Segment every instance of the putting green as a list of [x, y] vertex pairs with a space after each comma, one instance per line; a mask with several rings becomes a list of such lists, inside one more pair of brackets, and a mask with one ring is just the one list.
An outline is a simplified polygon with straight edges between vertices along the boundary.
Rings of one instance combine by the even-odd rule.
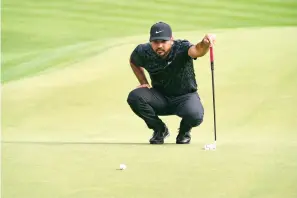
[[[296, 75], [297, 55], [297, 27], [285, 27], [281, 28], [258, 28], [218, 29], [214, 30], [218, 40], [215, 49], [215, 72], [218, 128], [218, 151], [208, 152], [201, 150], [202, 145], [213, 142], [211, 79], [208, 55], [194, 62], [199, 86], [199, 91], [205, 107], [205, 120], [201, 126], [193, 130], [193, 141], [191, 145], [174, 145], [176, 133], [180, 119], [174, 116], [161, 118], [168, 124], [172, 136], [162, 145], [147, 145], [151, 133], [142, 121], [132, 113], [126, 102], [127, 93], [137, 85], [137, 81], [128, 65], [128, 57], [137, 43], [146, 41], [147, 35], [131, 37], [112, 41], [100, 46], [104, 49], [98, 55], [68, 67], [54, 67], [40, 75], [5, 83], [2, 88], [2, 134], [3, 144], [2, 169], [3, 197], [8, 198], [28, 197], [33, 198], [42, 197], [47, 198], [58, 197], [87, 198], [104, 197], [207, 197], [211, 198], [224, 197], [256, 197], [263, 198], [296, 197], [297, 191], [294, 185], [297, 181], [297, 162], [296, 158], [297, 142]], [[204, 36], [204, 31], [186, 31], [174, 33], [176, 38], [186, 38], [193, 42], [197, 42]], [[116, 170], [122, 162], [128, 166], [126, 171]]]
[[41, 0], [3, 0], [2, 5], [2, 41], [1, 45], [3, 53], [1, 82], [5, 83], [29, 76], [37, 75], [47, 69], [51, 69], [58, 66], [62, 68], [86, 57], [92, 56], [102, 50], [101, 47], [116, 39], [121, 40], [128, 36], [146, 34], [142, 39], [147, 39], [148, 28], [157, 21], [165, 21], [171, 25], [174, 32], [179, 31], [202, 30], [208, 31], [215, 28], [262, 27], [270, 27], [297, 26], [297, 2], [293, 0], [242, 0], [238, 1], [226, 0], [216, 0], [202, 1], [190, 0], [186, 2], [179, 0], [159, 0], [155, 1], [135, 0], [114, 0], [110, 1], [96, 0], [72, 0], [71, 2], [64, 0], [53, 0], [49, 1]]

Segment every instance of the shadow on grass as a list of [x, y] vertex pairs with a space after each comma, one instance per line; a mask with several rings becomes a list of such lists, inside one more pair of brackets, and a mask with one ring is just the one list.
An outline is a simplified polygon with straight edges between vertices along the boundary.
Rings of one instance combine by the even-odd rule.
[[[154, 144], [149, 144], [149, 142], [109, 142], [91, 141], [1, 141], [1, 144], [6, 144], [25, 145], [150, 145], [154, 146]], [[175, 143], [170, 143], [172, 142], [166, 143], [160, 145], [175, 145]]]

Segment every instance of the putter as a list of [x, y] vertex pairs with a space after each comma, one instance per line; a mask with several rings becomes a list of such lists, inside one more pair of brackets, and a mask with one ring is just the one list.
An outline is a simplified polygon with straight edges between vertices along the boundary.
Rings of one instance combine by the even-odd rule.
[[215, 99], [215, 93], [214, 76], [214, 59], [213, 48], [211, 45], [210, 50], [210, 61], [212, 77], [212, 88], [213, 102], [213, 106], [214, 122], [214, 143], [212, 144], [206, 144], [204, 147], [205, 150], [215, 150], [216, 148], [216, 142], [217, 138], [216, 131], [216, 116]]

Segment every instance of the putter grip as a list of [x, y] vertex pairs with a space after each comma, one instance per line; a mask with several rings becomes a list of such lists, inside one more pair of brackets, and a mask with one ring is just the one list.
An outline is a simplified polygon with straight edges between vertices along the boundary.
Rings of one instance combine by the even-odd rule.
[[210, 47], [210, 57], [211, 69], [214, 70], [214, 60], [213, 51], [213, 47]]

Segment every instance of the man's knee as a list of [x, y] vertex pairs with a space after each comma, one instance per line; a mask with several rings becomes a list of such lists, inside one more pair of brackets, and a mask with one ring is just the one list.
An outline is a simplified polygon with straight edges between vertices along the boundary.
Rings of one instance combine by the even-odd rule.
[[204, 113], [199, 111], [191, 111], [187, 113], [188, 114], [184, 116], [184, 120], [185, 118], [188, 123], [189, 124], [193, 127], [198, 126], [203, 122]]
[[198, 126], [203, 122], [203, 116], [204, 118], [203, 114], [199, 113], [197, 113], [193, 118], [193, 125], [191, 126], [195, 126], [193, 127]]
[[144, 102], [144, 98], [146, 90], [144, 90], [149, 88], [138, 88], [133, 90], [129, 93], [127, 100], [127, 101], [129, 105], [138, 104]]

